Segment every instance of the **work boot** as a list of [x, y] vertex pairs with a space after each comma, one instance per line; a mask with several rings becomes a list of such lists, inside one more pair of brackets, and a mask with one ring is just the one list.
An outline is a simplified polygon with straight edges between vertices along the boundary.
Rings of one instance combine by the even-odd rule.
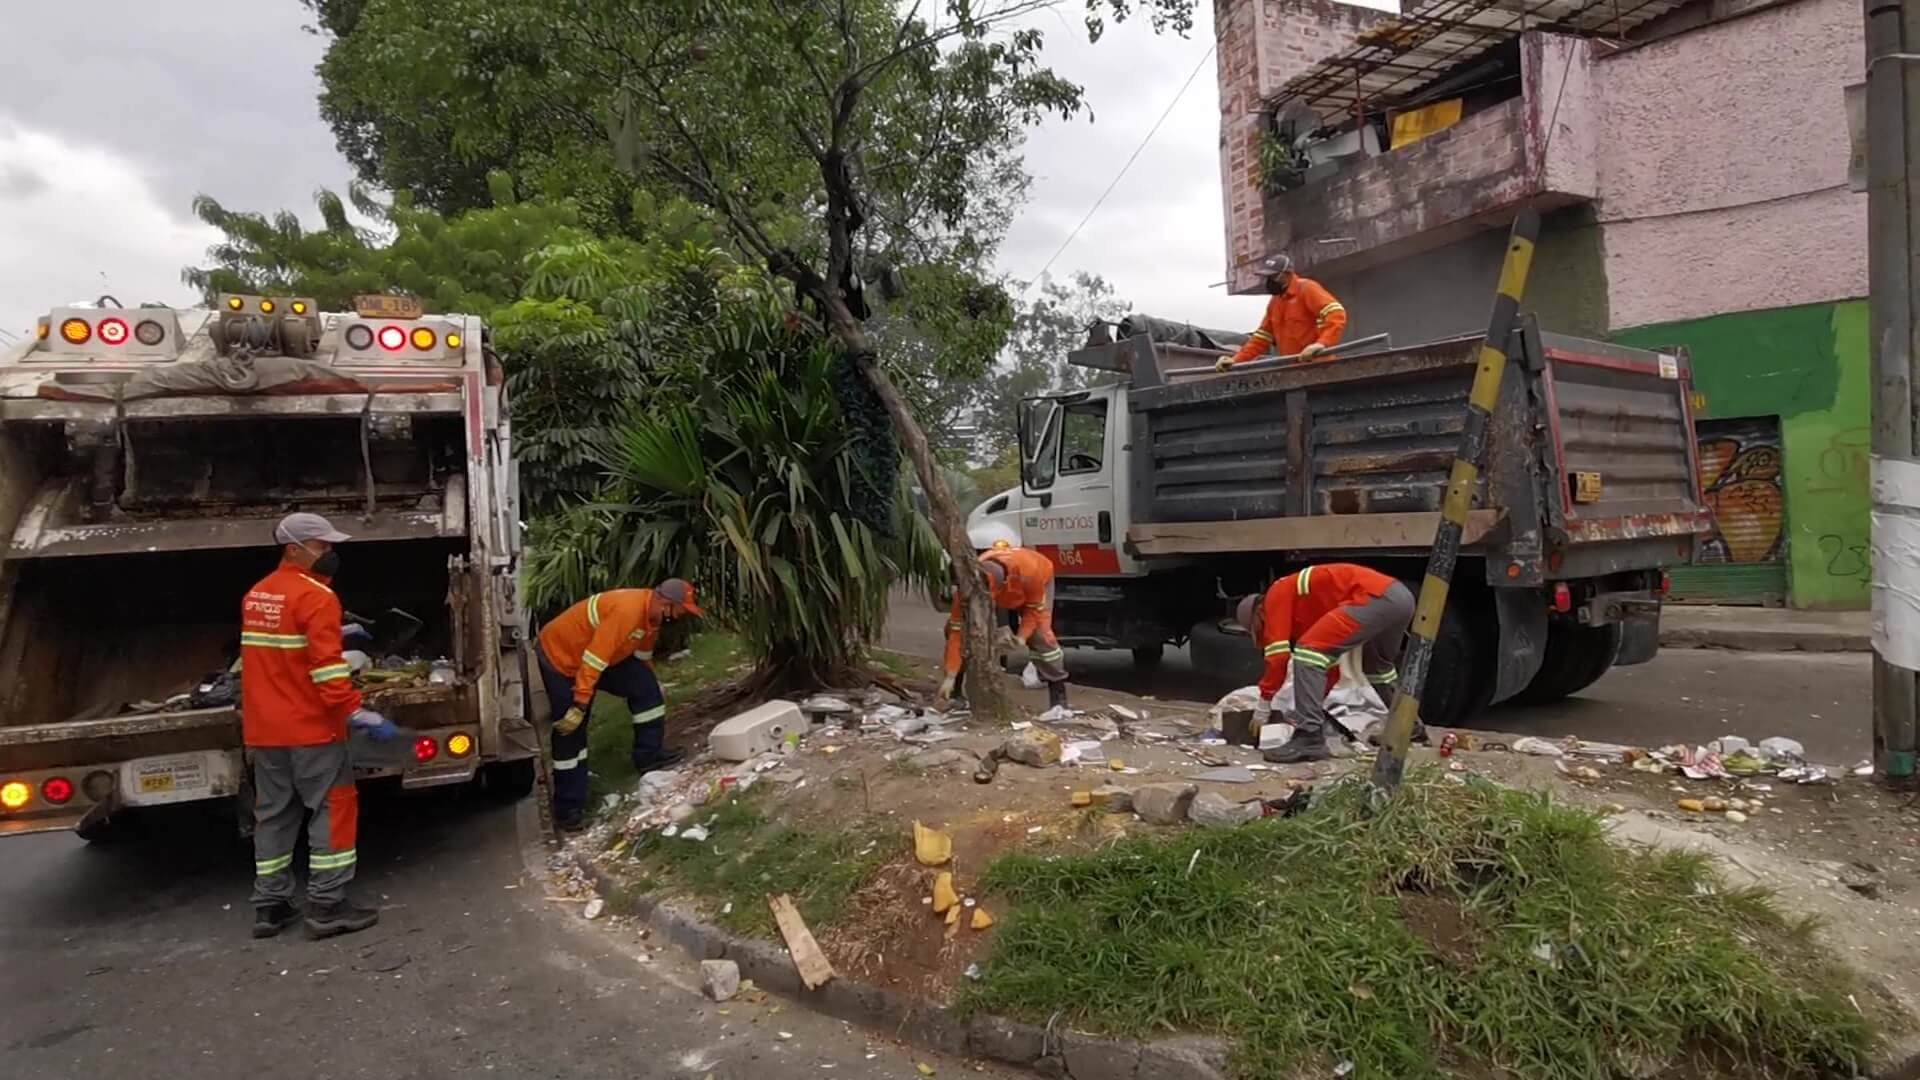
[[1049, 708], [1064, 709], [1068, 707], [1067, 685], [1064, 681], [1048, 683]]
[[559, 831], [569, 833], [578, 833], [584, 831], [587, 827], [583, 810], [574, 810], [570, 812], [556, 811], [555, 816], [555, 826]]
[[320, 939], [360, 931], [374, 926], [379, 920], [379, 912], [374, 909], [356, 906], [349, 900], [311, 906], [305, 918], [306, 931], [309, 938]]
[[685, 749], [662, 749], [655, 757], [642, 761], [635, 761], [636, 772], [643, 775], [649, 772], [669, 769], [683, 760], [686, 754]]
[[252, 931], [253, 939], [263, 939], [273, 937], [302, 918], [300, 912], [289, 903], [284, 901], [275, 901], [255, 906], [255, 916]]
[[1285, 764], [1327, 760], [1333, 755], [1322, 731], [1297, 728], [1289, 740], [1280, 746], [1262, 750], [1262, 757], [1270, 763]]

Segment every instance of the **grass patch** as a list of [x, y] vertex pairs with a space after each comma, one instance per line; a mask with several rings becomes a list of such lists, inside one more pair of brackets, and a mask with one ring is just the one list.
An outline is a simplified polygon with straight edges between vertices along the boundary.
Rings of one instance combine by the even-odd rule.
[[1488, 783], [1449, 784], [1429, 769], [1412, 775], [1387, 813], [1369, 820], [1360, 784], [1336, 785], [1305, 815], [1241, 827], [1130, 840], [1092, 854], [1010, 854], [990, 865], [982, 884], [1013, 902], [979, 982], [965, 991], [964, 1005], [1043, 1020], [1055, 1013], [1095, 1029], [1148, 1036], [1174, 1029], [1226, 1034], [1238, 1041], [1234, 1069], [1241, 1077], [1279, 1077], [1306, 1063], [1351, 1060], [1357, 1077], [1414, 1078], [1497, 1073], [1539, 1080], [1609, 1077], [1653, 1066], [1661, 1076], [1852, 1076], [1876, 1038], [1872, 1024], [1848, 1001], [1852, 978], [1819, 953], [1806, 925], [1783, 916], [1764, 891], [1729, 888], [1697, 854], [1629, 852], [1607, 843], [1596, 816]]
[[[631, 716], [623, 700], [601, 693], [595, 697], [588, 733], [590, 776], [590, 811], [595, 810], [604, 795], [630, 791], [638, 779], [631, 764], [632, 736]], [[716, 632], [696, 634], [688, 646], [689, 655], [678, 660], [655, 659], [655, 670], [663, 685], [663, 694], [671, 716], [675, 706], [731, 674], [731, 669], [746, 659], [741, 641], [734, 635]]]
[[917, 673], [913, 660], [895, 651], [879, 648], [872, 648], [867, 651], [867, 659], [870, 664], [896, 679], [903, 680], [914, 678]]
[[769, 894], [788, 893], [812, 928], [832, 926], [849, 912], [849, 899], [881, 865], [901, 852], [905, 843], [896, 827], [864, 822], [832, 832], [806, 832], [764, 816], [758, 789], [711, 804], [692, 820], [708, 829], [708, 840], [699, 843], [648, 831], [635, 840], [628, 853], [657, 882], [684, 889], [710, 903], [718, 924], [732, 931], [774, 938], [776, 930], [765, 899]]

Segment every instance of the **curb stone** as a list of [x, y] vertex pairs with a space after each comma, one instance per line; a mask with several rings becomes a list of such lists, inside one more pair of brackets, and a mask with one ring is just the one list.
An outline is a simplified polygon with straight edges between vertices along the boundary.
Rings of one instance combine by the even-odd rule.
[[1698, 627], [1662, 627], [1659, 641], [1662, 648], [1710, 648], [1736, 651], [1775, 652], [1797, 651], [1826, 653], [1871, 652], [1871, 643], [1869, 635], [1841, 631], [1777, 630]]
[[[694, 960], [733, 959], [743, 980], [829, 1016], [898, 1037], [917, 1046], [957, 1056], [981, 1058], [1072, 1080], [1225, 1080], [1229, 1042], [1217, 1039], [1186, 1037], [1143, 1043], [1069, 1031], [1056, 1031], [992, 1015], [961, 1016], [956, 1010], [839, 975], [816, 991], [805, 991], [785, 949], [771, 942], [738, 937], [649, 897], [636, 897], [630, 914], [645, 921]], [[602, 895], [618, 895], [622, 887], [595, 862], [575, 854], [576, 865], [591, 878]]]

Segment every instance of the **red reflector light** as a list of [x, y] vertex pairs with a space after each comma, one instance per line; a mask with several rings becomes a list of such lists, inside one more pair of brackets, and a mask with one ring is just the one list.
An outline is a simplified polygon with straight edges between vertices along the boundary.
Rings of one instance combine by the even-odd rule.
[[59, 805], [67, 803], [72, 797], [74, 793], [74, 784], [65, 778], [56, 776], [49, 778], [42, 783], [41, 794], [44, 800], [50, 804]]
[[416, 739], [413, 745], [413, 752], [417, 763], [426, 763], [437, 757], [438, 747], [435, 741], [430, 737], [423, 736]]
[[1572, 599], [1570, 590], [1565, 583], [1556, 583], [1554, 587], [1552, 604], [1554, 612], [1563, 613], [1571, 612], [1572, 607]]
[[1658, 590], [1658, 594], [1663, 598], [1670, 592], [1672, 584], [1670, 574], [1663, 572], [1661, 575]]
[[397, 326], [388, 325], [380, 329], [377, 336], [378, 341], [381, 347], [389, 351], [399, 351], [407, 345], [407, 335], [405, 331]]
[[106, 345], [115, 346], [123, 345], [129, 337], [129, 328], [126, 322], [118, 318], [107, 318], [100, 321], [95, 329], [101, 343]]

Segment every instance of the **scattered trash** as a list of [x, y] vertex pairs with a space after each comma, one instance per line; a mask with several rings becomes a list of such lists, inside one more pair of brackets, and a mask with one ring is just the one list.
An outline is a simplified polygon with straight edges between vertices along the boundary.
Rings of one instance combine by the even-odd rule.
[[1027, 730], [1033, 727], [1032, 721], [1015, 721], [1010, 726], [1011, 730], [1018, 732]]
[[807, 714], [821, 716], [850, 714], [854, 707], [848, 702], [840, 698], [822, 694], [817, 694], [800, 703], [800, 709]]
[[1744, 751], [1751, 751], [1754, 745], [1746, 739], [1736, 735], [1728, 735], [1717, 738], [1707, 745], [1707, 749], [1723, 757]]
[[1829, 784], [1833, 781], [1826, 766], [1794, 765], [1779, 770], [1775, 775], [1778, 780], [1801, 785], [1814, 785]]
[[1547, 740], [1531, 736], [1523, 736], [1512, 741], [1511, 748], [1514, 752], [1537, 756], [1558, 757], [1563, 756], [1564, 751], [1560, 745]]
[[1353, 1073], [1355, 1066], [1351, 1060], [1343, 1060], [1334, 1067], [1333, 1073], [1336, 1078], [1341, 1077], [1345, 1077]]
[[934, 867], [946, 864], [952, 858], [952, 840], [950, 835], [944, 832], [926, 827], [916, 820], [913, 824], [913, 839], [916, 860], [925, 866]]
[[768, 903], [804, 986], [811, 991], [833, 979], [835, 974], [829, 961], [820, 948], [788, 895], [769, 897]]
[[1852, 775], [1865, 777], [1873, 775], [1874, 767], [1872, 761], [1868, 759], [1863, 759], [1852, 767]]
[[975, 907], [970, 921], [970, 928], [976, 932], [990, 928], [994, 923], [992, 916], [982, 907]]
[[959, 898], [953, 887], [953, 880], [951, 872], [943, 871], [936, 875], [931, 895], [931, 908], [934, 914], [943, 915], [959, 903]]
[[971, 981], [978, 981], [982, 978], [982, 974], [978, 962], [967, 965], [963, 972], [964, 977]]
[[1798, 760], [1805, 759], [1805, 750], [1803, 744], [1791, 738], [1775, 736], [1762, 740], [1758, 747], [1762, 755], [1770, 757], [1783, 757]]
[[583, 916], [588, 920], [595, 920], [604, 912], [605, 904], [603, 899], [597, 897], [588, 901], [583, 909]]
[[1727, 821], [1736, 824], [1740, 824], [1745, 823], [1748, 819], [1747, 814], [1738, 810], [1729, 809], [1724, 816]]
[[1043, 689], [1045, 685], [1040, 676], [1034, 663], [1029, 662], [1022, 671], [1021, 678], [1023, 687], [1028, 690], [1038, 690]]
[[736, 962], [731, 960], [703, 960], [701, 964], [702, 990], [714, 1002], [725, 1002], [732, 999], [741, 989], [740, 973]]
[[1704, 812], [1706, 808], [1703, 801], [1699, 799], [1689, 798], [1677, 800], [1676, 805], [1678, 809], [1691, 812]]
[[700, 825], [696, 825], [680, 831], [680, 838], [696, 842], [703, 842], [709, 838], [709, 834], [706, 828]]
[[1209, 769], [1190, 775], [1188, 779], [1202, 782], [1219, 783], [1252, 783], [1255, 777], [1249, 767], [1237, 765], [1231, 765]]
[[1144, 718], [1141, 715], [1130, 709], [1124, 706], [1115, 704], [1108, 707], [1110, 711], [1122, 719], [1128, 721], [1138, 721]]
[[1580, 779], [1591, 780], [1597, 780], [1602, 779], [1602, 774], [1596, 769], [1591, 766], [1580, 765], [1576, 766], [1569, 765], [1563, 760], [1556, 760], [1554, 763], [1557, 770], [1564, 775]]
[[1106, 761], [1103, 745], [1098, 740], [1082, 740], [1065, 744], [1062, 748], [1060, 759], [1061, 764], [1075, 764], [1104, 765]]

